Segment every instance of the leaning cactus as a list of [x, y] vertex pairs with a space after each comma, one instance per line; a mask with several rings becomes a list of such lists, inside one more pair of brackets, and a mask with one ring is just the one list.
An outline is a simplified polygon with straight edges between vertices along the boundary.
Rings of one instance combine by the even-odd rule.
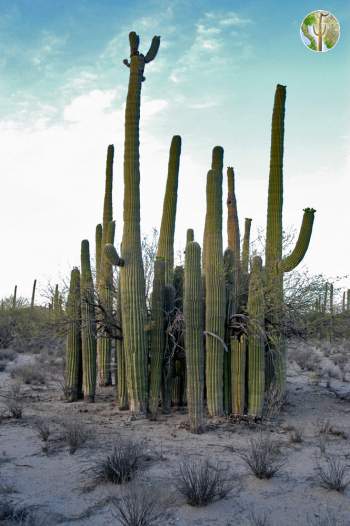
[[80, 272], [78, 268], [73, 268], [71, 274], [70, 285], [67, 303], [67, 308], [68, 330], [66, 342], [66, 358], [65, 381], [65, 394], [68, 401], [74, 402], [82, 397], [82, 352], [81, 329], [81, 306], [80, 283]]
[[184, 302], [185, 336], [186, 364], [187, 372], [187, 399], [190, 427], [191, 432], [198, 433], [202, 430], [203, 422], [203, 402], [204, 380], [204, 365], [202, 313], [202, 294], [201, 289], [202, 285], [201, 272], [201, 252], [199, 244], [195, 242], [189, 242], [186, 247], [185, 264], [185, 293]]
[[165, 259], [165, 284], [172, 284], [173, 280], [174, 254], [174, 240], [177, 200], [178, 179], [181, 148], [181, 136], [173, 136], [170, 149], [167, 180], [163, 206], [163, 211], [159, 236], [157, 253], [157, 257]]
[[164, 259], [157, 257], [154, 266], [154, 275], [152, 295], [152, 301], [151, 344], [150, 376], [149, 395], [149, 411], [153, 419], [157, 417], [159, 401], [163, 359], [165, 343], [165, 326], [164, 311], [165, 277], [166, 263]]
[[206, 339], [206, 379], [208, 411], [210, 416], [219, 416], [223, 414], [223, 357], [224, 349], [223, 345], [225, 334], [225, 292], [223, 258], [222, 239], [222, 175], [223, 149], [216, 146], [213, 150], [213, 165], [215, 169], [209, 170], [207, 178], [207, 208], [205, 226], [205, 251], [204, 256], [206, 303], [205, 323]]
[[251, 271], [249, 283], [249, 289], [247, 309], [248, 313], [248, 412], [249, 416], [257, 417], [261, 417], [263, 408], [265, 385], [265, 348], [264, 325], [265, 312], [264, 305], [264, 286], [262, 274], [262, 262], [260, 256], [255, 256], [252, 260]]
[[286, 371], [286, 352], [282, 330], [283, 296], [283, 273], [293, 270], [303, 258], [307, 250], [311, 236], [315, 209], [304, 209], [304, 216], [299, 236], [295, 248], [289, 256], [282, 258], [282, 216], [283, 194], [283, 160], [284, 138], [284, 122], [286, 90], [285, 86], [277, 85], [275, 97], [272, 121], [270, 165], [267, 219], [265, 261], [267, 294], [266, 299], [268, 326], [268, 335], [270, 346], [273, 351], [273, 370], [269, 372], [269, 381], [273, 380], [278, 388], [282, 393], [285, 387]]
[[84, 399], [89, 402], [94, 402], [96, 385], [96, 329], [95, 319], [94, 296], [94, 291], [90, 260], [89, 244], [88, 240], [83, 240], [81, 244], [81, 313], [82, 325], [81, 329], [82, 337], [82, 353], [83, 375], [83, 387]]
[[125, 263], [120, 272], [122, 300], [123, 333], [127, 370], [128, 389], [130, 406], [131, 411], [145, 413], [147, 404], [147, 347], [145, 331], [146, 314], [145, 291], [145, 281], [141, 249], [140, 222], [140, 192], [139, 147], [139, 128], [141, 88], [145, 64], [154, 59], [159, 47], [160, 37], [153, 37], [152, 44], [149, 51], [145, 56], [139, 52], [139, 37], [132, 31], [129, 35], [130, 47], [130, 61], [124, 60], [125, 65], [129, 67], [130, 73], [125, 115], [124, 177], [124, 201], [122, 249], [122, 257]]

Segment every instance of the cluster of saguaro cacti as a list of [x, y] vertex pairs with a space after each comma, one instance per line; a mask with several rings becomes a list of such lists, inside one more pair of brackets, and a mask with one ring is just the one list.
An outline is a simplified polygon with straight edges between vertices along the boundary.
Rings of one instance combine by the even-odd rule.
[[[207, 175], [205, 224], [202, 253], [191, 229], [187, 231], [185, 265], [174, 268], [174, 241], [181, 146], [181, 138], [176, 135], [171, 142], [166, 186], [158, 247], [154, 265], [154, 275], [150, 314], [146, 310], [145, 285], [140, 232], [140, 198], [139, 131], [141, 89], [145, 65], [155, 58], [159, 47], [160, 37], [154, 37], [147, 55], [139, 53], [139, 37], [133, 32], [129, 34], [130, 60], [123, 61], [130, 71], [125, 117], [123, 232], [120, 257], [114, 246], [114, 226], [112, 208], [112, 178], [113, 146], [108, 147], [103, 224], [96, 227], [96, 288], [101, 298], [103, 310], [113, 316], [123, 335], [115, 343], [115, 378], [119, 408], [157, 417], [160, 405], [165, 413], [172, 406], [187, 403], [191, 430], [198, 433], [203, 428], [205, 399], [209, 416], [214, 417], [229, 413], [261, 418], [266, 390], [272, 383], [282, 395], [285, 384], [285, 349], [283, 325], [283, 275], [296, 267], [304, 257], [309, 244], [313, 223], [314, 209], [305, 209], [300, 233], [294, 249], [289, 256], [282, 258], [283, 149], [286, 87], [277, 85], [273, 109], [265, 259], [264, 268], [261, 257], [249, 257], [251, 219], [246, 218], [242, 249], [241, 245], [233, 167], [227, 169], [228, 194], [227, 201], [228, 219], [227, 226], [228, 248], [223, 251], [222, 207], [224, 151], [220, 145], [213, 148], [211, 168]], [[96, 377], [96, 339], [100, 386], [111, 383], [111, 333], [100, 327], [96, 336], [94, 293], [88, 241], [84, 240], [82, 246], [80, 287], [77, 286], [80, 271], [73, 269], [67, 309], [71, 320], [67, 342], [67, 385], [71, 399], [77, 399], [82, 391], [85, 399], [92, 401], [95, 397]], [[113, 282], [113, 266], [120, 267], [116, 291]], [[81, 327], [76, 323], [81, 307]], [[82, 387], [78, 384], [82, 370]]]

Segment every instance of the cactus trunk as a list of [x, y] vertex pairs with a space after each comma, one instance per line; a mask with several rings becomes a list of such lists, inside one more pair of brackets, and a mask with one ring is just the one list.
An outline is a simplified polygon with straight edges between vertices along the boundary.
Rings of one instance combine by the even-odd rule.
[[185, 336], [186, 364], [187, 374], [187, 399], [190, 427], [191, 432], [198, 433], [202, 430], [203, 424], [203, 406], [204, 372], [203, 333], [202, 296], [201, 261], [200, 246], [195, 242], [189, 242], [186, 247], [185, 266], [185, 293], [184, 302]]
[[244, 414], [245, 404], [246, 380], [246, 347], [247, 339], [245, 334], [241, 334], [240, 338], [231, 337], [231, 355], [232, 397], [232, 413], [236, 416], [241, 416]]
[[71, 273], [70, 286], [67, 303], [68, 330], [66, 342], [66, 358], [65, 381], [65, 394], [68, 401], [74, 402], [82, 397], [82, 352], [81, 329], [81, 306], [80, 283], [80, 272], [78, 268], [74, 268]]
[[31, 300], [31, 307], [33, 310], [35, 303], [35, 296], [37, 280], [35, 279], [33, 283], [32, 293]]

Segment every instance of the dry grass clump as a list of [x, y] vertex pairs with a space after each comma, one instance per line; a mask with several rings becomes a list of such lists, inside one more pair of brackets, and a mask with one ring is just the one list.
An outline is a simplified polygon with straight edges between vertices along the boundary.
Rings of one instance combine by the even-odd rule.
[[267, 513], [259, 514], [255, 512], [250, 512], [249, 516], [247, 519], [247, 526], [271, 526], [271, 522]]
[[346, 526], [345, 525], [342, 520], [338, 519], [334, 513], [333, 511], [327, 510], [323, 515], [315, 517], [316, 518], [308, 518], [307, 526], [311, 526]]
[[255, 476], [260, 479], [271, 479], [281, 468], [285, 464], [286, 460], [282, 455], [276, 443], [274, 443], [268, 435], [263, 436], [262, 432], [257, 438], [251, 439], [249, 449], [240, 453], [240, 456], [249, 467]]
[[51, 432], [49, 422], [43, 419], [41, 419], [35, 421], [34, 425], [38, 433], [38, 434], [42, 441], [46, 443], [49, 439]]
[[46, 380], [45, 376], [42, 372], [36, 365], [26, 365], [18, 366], [11, 370], [11, 377], [14, 379], [19, 380], [28, 385], [46, 385]]
[[140, 461], [143, 455], [143, 444], [138, 442], [119, 440], [117, 445], [114, 448], [111, 454], [98, 462], [94, 469], [97, 482], [111, 482], [115, 484], [123, 484], [132, 480], [140, 466]]
[[328, 455], [324, 456], [324, 464], [318, 463], [317, 469], [321, 484], [325, 488], [330, 490], [334, 490], [339, 492], [343, 492], [350, 483], [350, 479], [346, 476], [348, 471], [348, 467], [339, 457]]
[[303, 439], [302, 434], [302, 432], [300, 428], [293, 428], [295, 429], [291, 429], [289, 433], [289, 439], [291, 443], [302, 443]]
[[192, 506], [204, 506], [215, 500], [219, 500], [225, 497], [233, 488], [232, 482], [225, 479], [223, 470], [217, 465], [213, 465], [207, 460], [190, 460], [186, 462], [182, 462], [176, 475], [175, 483], [177, 488], [182, 495], [186, 497], [187, 503]]
[[152, 494], [143, 488], [132, 485], [123, 495], [120, 499], [114, 500], [113, 505], [116, 513], [113, 513], [117, 519], [120, 526], [154, 526], [158, 524], [164, 524], [163, 520], [164, 516], [163, 510], [160, 509], [158, 500], [156, 495]]
[[63, 431], [62, 429], [61, 439], [68, 447], [70, 454], [73, 454], [87, 442], [91, 437], [91, 431], [86, 427], [84, 423], [78, 420], [66, 420], [62, 423]]

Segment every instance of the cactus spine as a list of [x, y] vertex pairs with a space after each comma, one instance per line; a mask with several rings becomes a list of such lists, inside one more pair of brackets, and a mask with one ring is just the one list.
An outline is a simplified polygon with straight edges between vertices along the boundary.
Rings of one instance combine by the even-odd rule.
[[32, 293], [31, 300], [31, 307], [33, 310], [35, 303], [35, 296], [37, 280], [35, 279], [33, 283]]
[[225, 292], [222, 241], [222, 177], [223, 149], [216, 146], [213, 150], [213, 168], [208, 172], [207, 181], [207, 207], [205, 233], [206, 245], [205, 264], [206, 315], [206, 378], [208, 411], [210, 416], [221, 416], [223, 412], [223, 355], [224, 351], [223, 342], [225, 335]]
[[186, 364], [187, 372], [187, 399], [191, 432], [198, 433], [202, 430], [203, 422], [203, 401], [204, 379], [204, 366], [202, 312], [202, 299], [201, 258], [201, 252], [199, 244], [195, 242], [189, 242], [186, 247], [185, 264], [185, 293], [184, 302], [185, 336]]
[[304, 217], [296, 246], [290, 255], [282, 260], [282, 218], [283, 196], [283, 161], [284, 139], [284, 125], [286, 86], [277, 85], [275, 96], [272, 120], [270, 164], [267, 219], [265, 261], [267, 296], [268, 335], [274, 356], [274, 368], [269, 374], [279, 390], [283, 393], [285, 386], [286, 357], [282, 331], [283, 301], [283, 273], [293, 270], [303, 258], [307, 250], [311, 236], [314, 214], [314, 210], [308, 208], [304, 210]]
[[96, 385], [96, 331], [95, 320], [94, 297], [94, 292], [90, 261], [90, 257], [89, 244], [88, 240], [83, 240], [81, 244], [81, 312], [82, 326], [81, 330], [82, 336], [82, 353], [83, 375], [83, 387], [84, 399], [90, 402], [94, 402]]
[[262, 261], [259, 256], [255, 256], [252, 260], [247, 309], [249, 318], [248, 321], [248, 415], [255, 417], [261, 417], [263, 408], [265, 384], [265, 359], [264, 355], [265, 351], [264, 324], [265, 315], [264, 302], [264, 287], [262, 275]]
[[181, 151], [181, 136], [174, 136], [171, 142], [168, 167], [168, 173], [163, 206], [163, 211], [160, 230], [157, 253], [157, 257], [163, 258], [165, 262], [165, 284], [172, 284], [173, 280], [174, 254], [174, 239], [176, 215], [177, 203], [178, 177]]
[[164, 320], [164, 293], [165, 283], [166, 263], [163, 258], [157, 257], [154, 266], [154, 275], [152, 295], [151, 349], [150, 374], [149, 408], [152, 418], [156, 418], [158, 410], [160, 390], [161, 380], [161, 373], [165, 343]]
[[146, 413], [147, 387], [147, 348], [144, 328], [146, 319], [145, 281], [141, 249], [140, 226], [140, 196], [139, 141], [140, 99], [145, 64], [155, 58], [159, 47], [160, 37], [154, 37], [149, 51], [145, 56], [138, 51], [139, 43], [139, 37], [132, 31], [129, 35], [130, 49], [130, 61], [124, 60], [125, 65], [129, 67], [130, 72], [125, 115], [124, 175], [124, 204], [123, 219], [122, 256], [125, 263], [120, 272], [122, 300], [123, 333], [127, 372], [129, 401], [131, 411], [139, 413]]
[[[112, 225], [113, 217], [112, 199], [114, 146], [109, 144], [107, 151], [105, 179], [105, 188], [103, 212], [102, 234], [100, 256], [100, 263], [97, 283], [101, 303], [105, 312], [105, 323], [107, 323], [111, 315], [113, 295], [113, 278], [112, 265], [105, 256], [105, 252], [101, 249], [108, 243], [113, 244], [115, 227], [114, 222]], [[97, 342], [98, 370], [99, 386], [106, 386], [111, 384], [111, 340], [108, 334], [105, 330], [100, 330]]]
[[73, 402], [82, 397], [82, 353], [81, 330], [81, 307], [80, 284], [80, 273], [79, 269], [75, 267], [71, 272], [70, 286], [67, 303], [68, 330], [66, 342], [66, 360], [65, 383], [65, 392], [67, 400]]

